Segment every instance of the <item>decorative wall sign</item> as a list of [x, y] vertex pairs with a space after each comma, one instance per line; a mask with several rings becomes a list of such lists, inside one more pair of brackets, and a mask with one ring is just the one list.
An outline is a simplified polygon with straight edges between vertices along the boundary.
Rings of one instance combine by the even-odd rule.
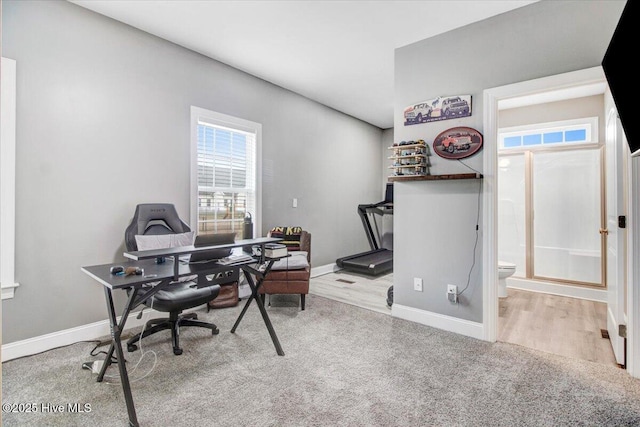
[[441, 97], [421, 102], [405, 108], [404, 113], [405, 126], [410, 125], [450, 119], [461, 117], [466, 117], [471, 116], [471, 95], [460, 95], [456, 96]]
[[455, 127], [442, 132], [433, 140], [433, 151], [441, 157], [448, 159], [460, 159], [468, 157], [474, 154], [481, 149], [483, 142], [483, 136], [476, 130], [469, 127]]

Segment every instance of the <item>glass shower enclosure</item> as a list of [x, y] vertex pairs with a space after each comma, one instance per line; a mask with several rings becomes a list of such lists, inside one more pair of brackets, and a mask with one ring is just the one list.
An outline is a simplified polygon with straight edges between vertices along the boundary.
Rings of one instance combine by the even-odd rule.
[[515, 277], [594, 286], [604, 286], [602, 250], [604, 222], [602, 148], [597, 146], [541, 150], [526, 150], [517, 153], [500, 155], [498, 165], [498, 238], [499, 260], [516, 264]]

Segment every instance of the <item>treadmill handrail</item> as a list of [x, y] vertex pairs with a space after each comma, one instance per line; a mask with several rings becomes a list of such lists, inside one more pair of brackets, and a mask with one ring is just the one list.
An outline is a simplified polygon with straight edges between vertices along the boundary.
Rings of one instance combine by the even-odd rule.
[[358, 213], [360, 217], [363, 224], [368, 241], [372, 250], [380, 249], [371, 225], [371, 223], [367, 214], [372, 213], [381, 215], [388, 214], [392, 214], [393, 210], [391, 208], [391, 212], [386, 212], [380, 209], [381, 206], [389, 206], [393, 207], [393, 203], [383, 201], [378, 203], [370, 204], [364, 204], [358, 205]]

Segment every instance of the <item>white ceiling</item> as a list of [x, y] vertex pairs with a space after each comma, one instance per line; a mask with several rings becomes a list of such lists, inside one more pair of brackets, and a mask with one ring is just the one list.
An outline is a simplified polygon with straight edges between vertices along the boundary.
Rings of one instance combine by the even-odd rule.
[[222, 62], [384, 129], [393, 127], [394, 49], [428, 38], [433, 36], [535, 2], [528, 0], [499, 0], [347, 1], [300, 1], [140, 0], [68, 0], [76, 4], [130, 25]]

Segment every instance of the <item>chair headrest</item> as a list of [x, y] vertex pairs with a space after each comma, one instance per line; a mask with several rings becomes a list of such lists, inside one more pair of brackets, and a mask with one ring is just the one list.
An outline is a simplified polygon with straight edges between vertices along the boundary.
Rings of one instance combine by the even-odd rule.
[[151, 235], [174, 234], [187, 232], [191, 230], [179, 217], [173, 204], [160, 203], [138, 204], [130, 224], [125, 231], [125, 242], [128, 250], [138, 250], [135, 241], [135, 235]]

